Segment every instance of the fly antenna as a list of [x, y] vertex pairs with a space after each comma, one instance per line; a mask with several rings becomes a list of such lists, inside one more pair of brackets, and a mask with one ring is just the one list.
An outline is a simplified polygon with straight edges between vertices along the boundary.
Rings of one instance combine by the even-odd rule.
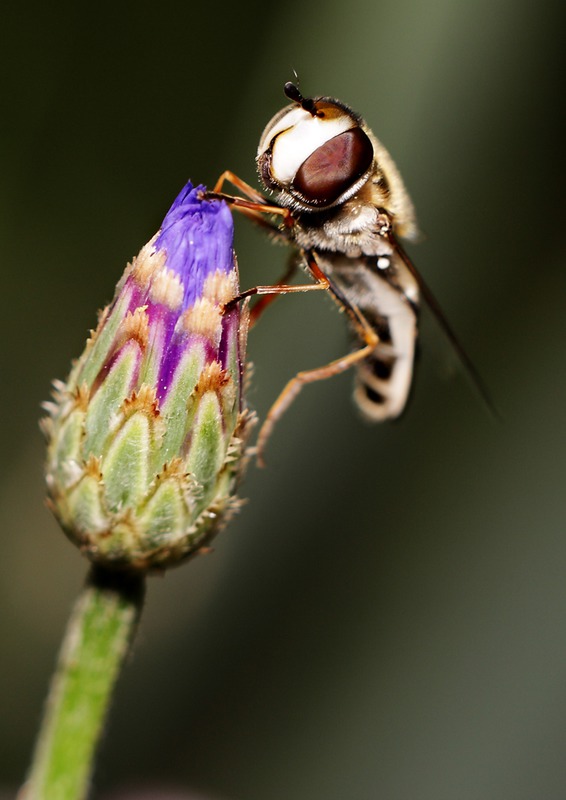
[[295, 76], [297, 80], [297, 84], [290, 81], [285, 83], [284, 88], [284, 92], [287, 97], [301, 106], [306, 111], [314, 117], [318, 115], [317, 114], [314, 100], [311, 98], [304, 98], [298, 87], [298, 77], [295, 71]]

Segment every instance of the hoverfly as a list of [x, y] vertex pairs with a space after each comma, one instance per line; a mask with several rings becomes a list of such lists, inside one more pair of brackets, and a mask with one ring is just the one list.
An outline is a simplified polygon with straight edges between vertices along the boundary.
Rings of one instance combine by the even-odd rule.
[[[356, 370], [354, 398], [365, 419], [375, 422], [395, 418], [404, 410], [411, 387], [417, 335], [419, 296], [423, 296], [438, 319], [488, 404], [487, 394], [476, 371], [454, 335], [433, 296], [402, 247], [399, 238], [414, 240], [418, 234], [414, 209], [396, 165], [364, 120], [344, 103], [329, 97], [304, 98], [297, 85], [287, 82], [283, 90], [291, 102], [271, 119], [260, 138], [256, 162], [263, 188], [275, 194], [275, 203], [227, 170], [219, 179], [210, 196], [224, 198], [252, 219], [295, 247], [297, 257], [278, 285], [253, 287], [234, 298], [231, 304], [254, 295], [264, 295], [252, 309], [252, 322], [278, 294], [325, 289], [347, 316], [360, 347], [320, 368], [301, 372], [289, 381], [268, 413], [258, 436], [257, 450], [260, 463], [265, 446], [275, 424], [305, 384], [327, 378], [354, 366]], [[299, 262], [315, 281], [309, 284], [289, 285], [287, 281]], [[245, 197], [232, 197], [221, 192], [225, 180], [239, 189]]]

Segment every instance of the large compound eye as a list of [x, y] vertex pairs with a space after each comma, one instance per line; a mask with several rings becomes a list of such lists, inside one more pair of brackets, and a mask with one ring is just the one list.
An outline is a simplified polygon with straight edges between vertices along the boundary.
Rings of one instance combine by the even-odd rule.
[[333, 202], [362, 176], [371, 165], [373, 158], [373, 147], [368, 137], [361, 128], [356, 127], [336, 135], [319, 147], [302, 163], [293, 180], [293, 186], [307, 201], [317, 205], [327, 205]]

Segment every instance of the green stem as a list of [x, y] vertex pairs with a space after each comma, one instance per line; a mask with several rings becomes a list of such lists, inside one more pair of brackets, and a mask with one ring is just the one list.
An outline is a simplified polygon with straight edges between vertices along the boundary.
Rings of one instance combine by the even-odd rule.
[[109, 571], [94, 567], [91, 572], [70, 618], [49, 694], [45, 713], [29, 775], [23, 794], [24, 800], [80, 800], [87, 796], [93, 760], [119, 670], [128, 652], [142, 608], [144, 588], [144, 577]]

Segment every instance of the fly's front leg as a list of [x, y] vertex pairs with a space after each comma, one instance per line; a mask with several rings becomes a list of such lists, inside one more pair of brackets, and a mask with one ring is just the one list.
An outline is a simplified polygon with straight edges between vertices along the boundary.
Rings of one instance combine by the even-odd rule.
[[262, 226], [269, 228], [272, 232], [281, 236], [281, 232], [277, 224], [265, 219], [264, 215], [276, 215], [282, 217], [286, 227], [291, 227], [294, 223], [291, 213], [288, 209], [266, 203], [260, 203], [220, 192], [212, 192], [208, 191], [202, 195], [207, 199], [216, 199], [223, 200], [252, 220]]
[[[258, 224], [269, 229], [273, 232], [282, 235], [276, 222], [266, 220], [264, 215], [274, 215], [282, 217], [285, 227], [290, 229], [295, 223], [290, 210], [270, 203], [268, 198], [256, 190], [228, 169], [219, 177], [212, 192], [206, 192], [207, 198], [223, 199], [238, 210]], [[223, 193], [222, 189], [225, 182], [229, 182], [245, 196], [239, 197]]]
[[254, 201], [260, 204], [264, 204], [268, 203], [267, 198], [262, 194], [240, 178], [230, 170], [226, 170], [221, 174], [216, 183], [213, 190], [214, 193], [221, 193], [225, 182], [229, 182], [249, 199]]

